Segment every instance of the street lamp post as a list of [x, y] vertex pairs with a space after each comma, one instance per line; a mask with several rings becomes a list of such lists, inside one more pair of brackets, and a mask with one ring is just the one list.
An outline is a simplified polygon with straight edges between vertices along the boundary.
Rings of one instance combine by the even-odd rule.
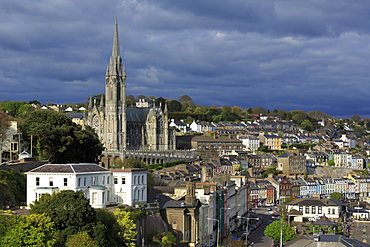
[[[218, 225], [217, 229], [217, 234], [216, 239], [217, 247], [219, 246], [219, 234], [220, 230]], [[212, 221], [216, 221], [219, 223], [217, 224], [220, 225], [220, 221], [218, 219], [208, 218], [207, 219]]]
[[249, 220], [253, 219], [258, 220], [260, 219], [258, 218], [252, 218], [237, 216], [237, 218], [244, 219], [248, 220], [247, 221], [246, 230], [246, 243], [248, 243], [249, 228]]

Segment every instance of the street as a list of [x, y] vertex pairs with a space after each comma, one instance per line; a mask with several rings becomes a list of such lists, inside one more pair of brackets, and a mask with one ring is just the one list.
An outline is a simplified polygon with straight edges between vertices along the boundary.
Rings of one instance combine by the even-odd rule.
[[263, 221], [263, 223], [250, 234], [250, 238], [249, 242], [251, 243], [253, 242], [255, 247], [268, 247], [273, 245], [273, 241], [271, 238], [264, 236], [264, 230], [269, 220], [273, 220], [271, 214], [265, 209], [267, 208], [259, 208], [253, 210], [255, 213], [255, 217], [261, 217]]

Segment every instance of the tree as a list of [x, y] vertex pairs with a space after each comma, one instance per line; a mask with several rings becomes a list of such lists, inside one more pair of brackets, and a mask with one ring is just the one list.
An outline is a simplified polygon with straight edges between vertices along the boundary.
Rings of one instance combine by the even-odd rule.
[[94, 227], [94, 231], [93, 236], [96, 243], [100, 246], [120, 246], [124, 243], [121, 236], [119, 234], [121, 229], [118, 223], [116, 218], [113, 214], [113, 213], [108, 211], [104, 209], [97, 209], [96, 212], [97, 225]]
[[99, 157], [103, 151], [103, 147], [97, 135], [93, 129], [88, 126], [84, 129], [72, 122], [72, 120], [62, 113], [46, 110], [39, 110], [33, 112], [26, 120], [23, 126], [24, 136], [30, 140], [33, 135], [33, 140], [34, 148], [37, 152], [39, 159], [46, 159], [53, 163], [67, 163], [72, 162], [76, 163], [89, 162], [97, 162]]
[[335, 166], [335, 164], [334, 160], [328, 160], [327, 164], [330, 166]]
[[280, 221], [274, 221], [274, 222], [270, 224], [265, 228], [264, 232], [265, 236], [273, 238], [275, 242], [280, 242], [281, 232], [282, 234], [282, 242], [284, 242], [284, 243], [293, 239], [297, 237], [297, 236], [293, 228], [288, 225], [287, 223]]
[[153, 242], [160, 244], [164, 247], [167, 247], [176, 245], [177, 239], [176, 241], [176, 237], [170, 232], [162, 232], [164, 233], [159, 233], [154, 236], [153, 237]]
[[10, 124], [10, 117], [2, 110], [0, 110], [0, 141], [5, 138], [5, 134], [7, 129], [9, 128]]
[[117, 219], [117, 222], [120, 227], [119, 235], [121, 236], [125, 244], [125, 246], [135, 246], [134, 242], [136, 237], [136, 225], [132, 219], [130, 217], [130, 213], [117, 208], [113, 213]]
[[185, 102], [193, 102], [192, 98], [190, 96], [186, 95], [183, 95], [179, 97], [178, 100], [178, 101], [182, 103]]
[[304, 120], [308, 119], [308, 115], [306, 113], [302, 112], [296, 114], [291, 118], [295, 121], [294, 122], [300, 125]]
[[51, 218], [55, 225], [56, 230], [58, 231], [59, 241], [64, 243], [66, 236], [76, 234], [79, 232], [85, 231], [91, 234], [97, 221], [95, 212], [88, 201], [85, 197], [83, 192], [81, 191], [64, 190], [50, 195], [45, 193], [41, 198], [29, 206], [31, 207], [30, 214], [42, 214], [44, 213]]
[[128, 168], [146, 168], [146, 164], [139, 159], [139, 158], [130, 157], [123, 160], [123, 167]]
[[21, 216], [21, 220], [8, 231], [2, 239], [1, 246], [7, 246], [11, 247], [16, 246], [52, 246], [56, 243], [55, 236], [55, 229], [54, 224], [49, 217], [43, 214], [35, 215], [37, 214], [32, 214], [28, 216]]
[[356, 123], [359, 123], [361, 121], [361, 117], [359, 115], [355, 114], [351, 116], [351, 120]]
[[330, 194], [330, 199], [338, 200], [338, 201], [342, 199], [343, 197], [341, 193], [337, 192], [334, 192]]
[[41, 103], [40, 102], [36, 100], [31, 100], [33, 101], [29, 101], [28, 104], [33, 105], [31, 104], [37, 105], [41, 105]]
[[87, 232], [79, 232], [79, 233], [69, 236], [66, 242], [65, 246], [68, 247], [99, 247], [99, 245], [89, 236]]
[[301, 127], [306, 131], [310, 132], [314, 130], [314, 126], [313, 126], [312, 122], [307, 119], [303, 121], [300, 125], [300, 127]]
[[173, 112], [181, 112], [182, 110], [182, 105], [179, 101], [175, 100], [173, 100], [169, 102], [168, 107], [168, 111]]
[[33, 110], [32, 106], [24, 101], [19, 102], [17, 101], [6, 101], [0, 103], [0, 110], [4, 110], [9, 115], [16, 118], [20, 117], [21, 118], [25, 116], [29, 111]]
[[25, 198], [26, 192], [26, 175], [21, 173], [17, 173], [12, 169], [7, 170], [0, 170], [0, 208], [3, 209], [7, 207], [5, 206], [10, 206], [19, 205], [27, 199]]

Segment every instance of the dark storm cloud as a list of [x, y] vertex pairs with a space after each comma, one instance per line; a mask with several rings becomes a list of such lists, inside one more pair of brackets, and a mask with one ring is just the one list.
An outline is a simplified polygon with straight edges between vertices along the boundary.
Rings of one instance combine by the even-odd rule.
[[119, 1], [57, 0], [1, 0], [0, 8], [0, 100], [37, 100], [44, 102], [51, 101], [55, 103], [83, 102], [92, 94], [104, 93], [104, 73], [110, 57], [115, 15], [119, 21], [121, 52], [127, 71], [127, 93], [135, 95], [151, 95], [175, 99], [184, 94], [191, 96], [196, 103], [208, 106], [238, 105], [244, 108], [260, 106], [270, 109], [302, 110], [306, 111], [320, 110], [336, 117], [358, 115], [369, 118], [368, 96], [370, 90], [369, 49], [370, 40], [369, 27], [370, 4], [366, 1], [272, 0], [233, 0], [173, 1], [169, 0], [153, 1], [123, 0]]

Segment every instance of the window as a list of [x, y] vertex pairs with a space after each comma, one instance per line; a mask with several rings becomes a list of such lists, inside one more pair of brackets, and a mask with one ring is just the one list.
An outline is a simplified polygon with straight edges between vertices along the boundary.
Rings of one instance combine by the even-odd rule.
[[331, 214], [331, 210], [332, 209], [328, 208], [328, 214]]
[[81, 178], [78, 178], [78, 186], [81, 186]]
[[318, 208], [318, 214], [322, 214], [322, 207], [320, 205]]
[[114, 177], [114, 184], [118, 184], [118, 178], [116, 177]]
[[110, 200], [110, 191], [107, 191], [107, 202], [111, 201]]
[[49, 179], [49, 186], [53, 186], [53, 178], [51, 176]]
[[86, 177], [84, 177], [84, 186], [86, 186]]
[[136, 176], [134, 176], [134, 180], [133, 184], [136, 184]]
[[332, 214], [335, 214], [335, 209], [333, 207], [332, 211]]
[[126, 178], [124, 177], [122, 177], [122, 184], [126, 184]]
[[303, 206], [299, 206], [299, 211], [302, 212], [303, 212]]
[[40, 177], [36, 177], [36, 186], [39, 186], [40, 184]]
[[311, 208], [311, 212], [312, 214], [316, 214], [316, 206], [312, 206]]
[[104, 205], [105, 201], [105, 192], [102, 192], [102, 202]]
[[92, 203], [93, 205], [98, 203], [98, 196], [97, 192], [93, 192], [92, 195]]
[[66, 182], [68, 181], [67, 178], [64, 178], [63, 180], [64, 184], [63, 182], [64, 186], [67, 186], [68, 183]]
[[305, 209], [305, 213], [308, 214], [309, 214], [309, 206], [306, 206]]
[[110, 176], [107, 176], [107, 183], [109, 186], [110, 182]]
[[144, 184], [144, 175], [142, 175], [142, 184]]
[[103, 176], [102, 179], [102, 185], [106, 184], [105, 183], [105, 176]]
[[177, 229], [177, 227], [178, 221], [175, 219], [173, 219], [172, 222], [172, 229]]

